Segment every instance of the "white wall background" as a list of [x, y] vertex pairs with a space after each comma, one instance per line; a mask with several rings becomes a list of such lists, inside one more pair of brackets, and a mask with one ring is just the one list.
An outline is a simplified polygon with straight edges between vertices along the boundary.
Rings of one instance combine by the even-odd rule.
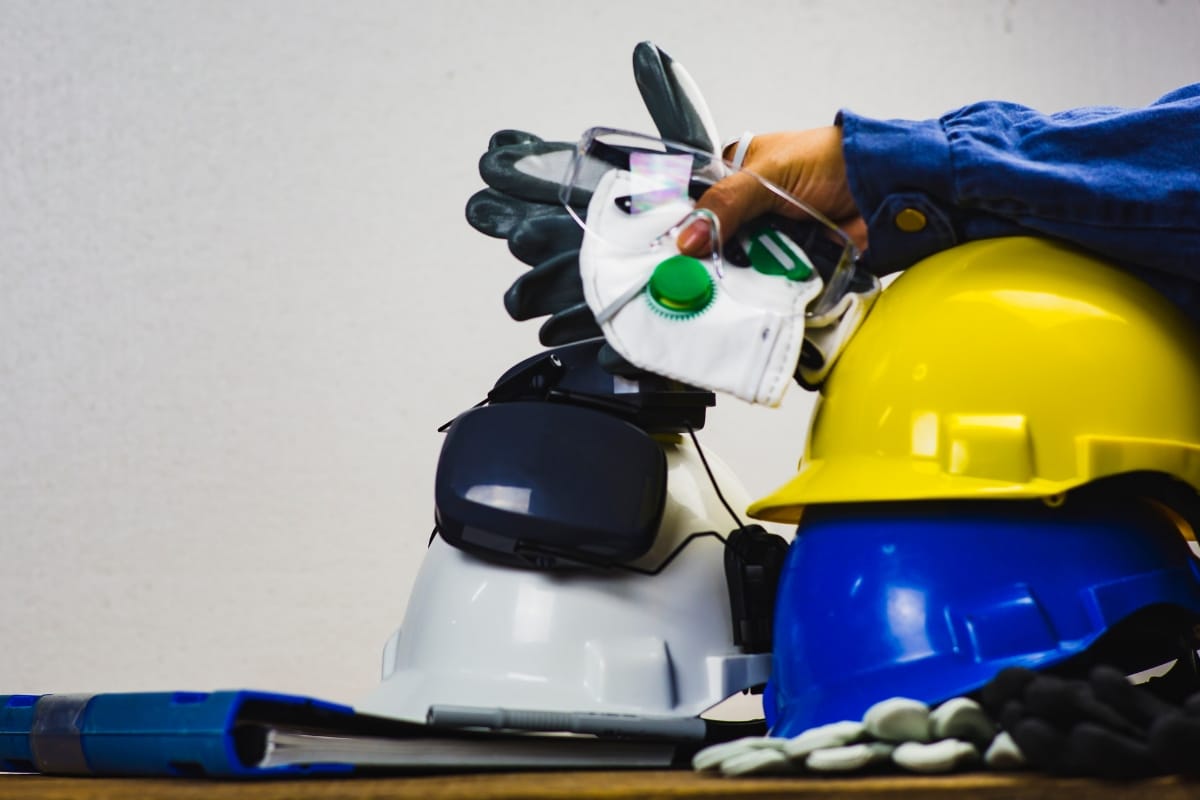
[[[1049, 110], [1090, 103], [1141, 104], [1200, 77], [1200, 4], [1194, 0], [885, 0], [767, 2], [510, 0], [506, 2], [88, 2], [0, 0], [0, 624], [0, 693], [256, 686], [353, 702], [376, 683], [379, 647], [399, 620], [431, 527], [433, 471], [441, 439], [434, 428], [482, 396], [503, 368], [538, 349], [535, 323], [515, 324], [504, 315], [500, 294], [521, 269], [500, 243], [475, 233], [463, 222], [463, 203], [481, 184], [474, 165], [494, 129], [519, 126], [554, 138], [571, 138], [593, 123], [650, 129], [628, 67], [633, 44], [652, 38], [690, 68], [726, 134], [826, 124], [842, 104], [871, 115], [925, 117], [980, 98], [1011, 99]], [[760, 494], [786, 479], [801, 450], [810, 399], [794, 388], [782, 410], [767, 411], [723, 400], [702, 437]]]

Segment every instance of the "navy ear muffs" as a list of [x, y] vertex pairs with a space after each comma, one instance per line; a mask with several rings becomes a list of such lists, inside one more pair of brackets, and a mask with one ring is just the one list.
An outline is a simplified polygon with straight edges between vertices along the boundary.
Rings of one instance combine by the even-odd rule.
[[646, 553], [653, 544], [662, 516], [666, 495], [666, 458], [660, 446], [641, 429], [601, 411], [554, 403], [516, 401], [480, 407], [461, 414], [449, 428], [437, 466], [435, 494], [436, 521], [445, 541], [472, 554], [515, 566], [551, 568], [612, 564], [632, 560]]

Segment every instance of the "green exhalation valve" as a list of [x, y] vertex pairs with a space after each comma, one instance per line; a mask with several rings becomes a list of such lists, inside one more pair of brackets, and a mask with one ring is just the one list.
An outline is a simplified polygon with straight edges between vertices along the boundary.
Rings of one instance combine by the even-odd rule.
[[813, 276], [814, 270], [805, 252], [789, 238], [776, 231], [767, 229], [749, 238], [743, 238], [742, 243], [755, 271], [765, 275], [780, 275], [791, 281], [807, 281]]
[[666, 259], [657, 265], [648, 283], [649, 297], [655, 305], [672, 316], [689, 316], [703, 311], [712, 301], [715, 289], [712, 278], [702, 262], [695, 258], [679, 254]]

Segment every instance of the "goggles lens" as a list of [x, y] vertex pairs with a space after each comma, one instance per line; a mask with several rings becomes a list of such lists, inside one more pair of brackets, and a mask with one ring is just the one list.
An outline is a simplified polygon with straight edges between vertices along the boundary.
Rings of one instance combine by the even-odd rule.
[[[807, 316], [818, 317], [834, 309], [851, 288], [859, 255], [852, 241], [837, 225], [778, 186], [748, 170], [736, 169], [717, 155], [682, 144], [640, 134], [608, 128], [594, 128], [585, 132], [577, 145], [561, 184], [560, 199], [587, 234], [604, 242], [607, 247], [633, 254], [660, 251], [664, 261], [679, 253], [677, 241], [681, 233], [702, 221], [709, 240], [706, 248], [689, 247], [690, 252], [706, 251], [700, 258], [720, 281], [727, 269], [747, 267], [801, 281], [819, 279], [823, 287], [806, 309]], [[715, 216], [695, 204], [707, 189], [719, 181], [740, 172], [753, 178], [757, 190], [768, 193], [772, 211], [723, 236]], [[589, 209], [599, 191], [628, 222], [617, 229], [588, 224]]]

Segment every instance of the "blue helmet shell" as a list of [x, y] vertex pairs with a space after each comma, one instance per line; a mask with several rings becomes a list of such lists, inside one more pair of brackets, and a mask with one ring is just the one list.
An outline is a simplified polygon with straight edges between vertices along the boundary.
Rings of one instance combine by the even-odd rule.
[[772, 675], [763, 701], [772, 735], [791, 737], [812, 726], [845, 719], [858, 720], [874, 702], [899, 695], [932, 704], [977, 690], [1005, 666], [1047, 668], [1083, 652], [1116, 623], [1142, 609], [1162, 604], [1200, 615], [1200, 569], [1176, 523], [1157, 506], [1140, 498], [1085, 491], [1070, 494], [1060, 508], [1038, 501], [919, 502], [813, 506], [806, 509], [783, 567], [776, 603]]

